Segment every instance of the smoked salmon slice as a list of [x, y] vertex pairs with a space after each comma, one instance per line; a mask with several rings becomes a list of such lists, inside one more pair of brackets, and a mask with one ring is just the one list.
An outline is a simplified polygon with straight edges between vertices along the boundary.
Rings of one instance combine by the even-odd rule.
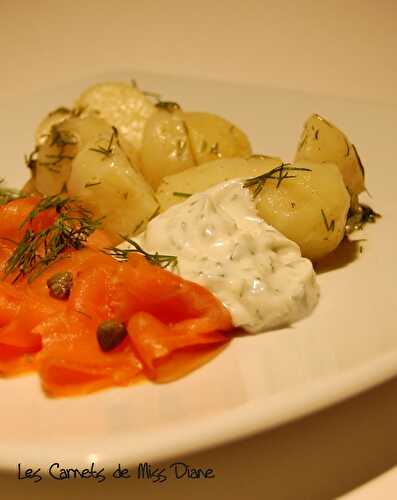
[[[158, 381], [172, 380], [198, 366], [213, 355], [230, 340], [229, 332], [233, 327], [230, 315], [221, 303], [207, 290], [147, 261], [143, 255], [130, 254], [125, 262], [119, 262], [99, 249], [109, 245], [110, 239], [100, 230], [96, 230], [80, 249], [65, 249], [60, 256], [32, 280], [17, 271], [4, 275], [6, 263], [27, 231], [40, 232], [55, 223], [60, 213], [50, 208], [32, 217], [32, 211], [40, 202], [40, 198], [32, 197], [13, 201], [0, 208], [0, 266], [3, 276], [0, 286], [0, 371], [5, 375], [35, 369], [40, 376], [44, 390], [51, 396], [64, 396], [84, 394], [108, 387], [128, 385], [143, 377]], [[98, 336], [103, 324], [110, 321], [119, 326], [123, 336], [110, 350], [105, 350]], [[69, 290], [60, 298], [51, 292], [50, 283], [59, 276], [68, 275]]]

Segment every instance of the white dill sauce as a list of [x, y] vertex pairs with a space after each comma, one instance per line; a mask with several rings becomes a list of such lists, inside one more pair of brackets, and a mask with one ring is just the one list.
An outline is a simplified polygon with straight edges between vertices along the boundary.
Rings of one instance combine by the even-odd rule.
[[204, 192], [193, 195], [184, 202], [174, 206], [151, 221], [144, 232], [135, 240], [148, 252], [178, 256], [178, 266], [172, 270], [188, 280], [196, 282], [212, 291], [230, 312], [235, 326], [241, 327], [252, 334], [291, 323], [309, 314], [318, 302], [319, 291], [312, 265], [308, 259], [302, 258], [299, 247], [257, 216], [251, 195], [240, 180], [231, 180], [218, 185]]

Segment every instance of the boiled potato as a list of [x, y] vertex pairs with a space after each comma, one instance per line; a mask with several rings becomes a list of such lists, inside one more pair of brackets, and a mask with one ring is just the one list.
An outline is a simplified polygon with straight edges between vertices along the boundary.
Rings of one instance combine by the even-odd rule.
[[195, 162], [197, 165], [220, 158], [247, 157], [251, 156], [251, 147], [247, 136], [238, 128], [230, 122], [221, 117], [214, 114], [199, 112], [183, 112], [179, 114], [184, 121], [188, 129], [190, 142]]
[[111, 125], [115, 126], [128, 142], [130, 142], [136, 151], [139, 152], [142, 145], [143, 133], [146, 122], [155, 110], [153, 103], [133, 84], [121, 82], [111, 82], [109, 83], [103, 83], [91, 86], [78, 98], [75, 104], [77, 109], [83, 110], [83, 115], [94, 113], [104, 119]]
[[[263, 184], [262, 188], [255, 198], [258, 213], [264, 220], [300, 246], [302, 255], [313, 260], [318, 260], [334, 250], [344, 237], [346, 218], [350, 203], [350, 198], [339, 169], [337, 165], [306, 162], [301, 161], [284, 167], [282, 174], [292, 176], [279, 181], [279, 174], [275, 175], [273, 179], [269, 179]], [[308, 169], [310, 170], [287, 170], [287, 168]]]
[[216, 115], [206, 113], [184, 112], [177, 106], [158, 106], [158, 110], [148, 121], [145, 128], [141, 158], [142, 162], [141, 169], [145, 177], [153, 187], [157, 188], [164, 177], [182, 172], [190, 167], [222, 158], [247, 157], [251, 154], [251, 148], [248, 140], [244, 133], [228, 121]]
[[160, 210], [163, 211], [173, 205], [184, 201], [189, 195], [206, 190], [215, 185], [230, 179], [254, 177], [268, 171], [277, 166], [282, 164], [281, 158], [260, 156], [248, 159], [239, 158], [215, 160], [186, 170], [177, 174], [165, 177], [162, 181], [156, 193], [157, 198], [160, 204]]
[[[336, 248], [344, 236], [344, 228], [350, 201], [350, 196], [344, 184], [342, 176], [337, 166], [333, 164], [316, 164], [308, 162], [299, 162], [293, 165], [283, 163], [279, 158], [269, 157], [246, 159], [227, 159], [210, 162], [184, 171], [178, 174], [164, 178], [156, 193], [162, 211], [175, 204], [183, 201], [191, 194], [203, 191], [221, 182], [235, 178], [244, 178], [251, 187], [258, 214], [268, 223], [299, 245], [304, 256], [316, 260], [326, 255]], [[264, 183], [264, 174], [269, 174]]]
[[79, 118], [71, 118], [63, 121], [56, 125], [52, 126], [51, 131], [47, 138], [38, 151], [37, 160], [35, 170], [34, 181], [36, 189], [41, 193], [47, 195], [53, 195], [59, 193], [64, 189], [72, 168], [72, 162], [78, 151], [85, 147], [85, 144], [94, 138], [109, 134], [110, 127], [104, 120], [94, 117], [88, 117], [83, 119]]
[[44, 144], [51, 133], [52, 128], [67, 119], [71, 117], [74, 113], [69, 109], [64, 107], [60, 107], [47, 115], [40, 123], [36, 130], [35, 135], [36, 144], [40, 146], [40, 145]]
[[141, 170], [146, 179], [153, 188], [157, 188], [164, 176], [171, 175], [177, 173], [195, 165], [194, 158], [191, 147], [187, 129], [179, 112], [170, 112], [160, 108], [156, 113], [151, 116], [147, 121], [144, 133], [141, 154]]
[[151, 188], [145, 180], [139, 170], [133, 167], [128, 157], [121, 147], [117, 137], [110, 126], [106, 134], [102, 134], [86, 143], [73, 160], [70, 176], [67, 182], [67, 190], [70, 195], [78, 199], [82, 205], [90, 209], [95, 216], [104, 218], [103, 227], [112, 237], [117, 238], [121, 235], [132, 235], [144, 228], [149, 220], [158, 211], [158, 204]]
[[365, 189], [364, 180], [364, 170], [354, 145], [351, 144], [347, 138], [339, 129], [317, 114], [314, 114], [306, 121], [297, 150], [295, 157], [295, 161], [305, 160], [313, 162], [328, 162], [336, 164], [339, 168], [342, 174], [345, 184], [351, 195], [358, 195]]

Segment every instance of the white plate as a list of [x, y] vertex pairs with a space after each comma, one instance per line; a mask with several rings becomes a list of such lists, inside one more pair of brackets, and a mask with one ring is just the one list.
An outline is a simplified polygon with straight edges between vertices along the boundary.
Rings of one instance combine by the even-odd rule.
[[355, 262], [319, 275], [322, 294], [321, 301], [313, 316], [289, 328], [259, 335], [235, 339], [221, 355], [186, 378], [167, 385], [142, 384], [126, 388], [109, 390], [81, 398], [51, 399], [44, 397], [37, 376], [27, 376], [0, 381], [1, 407], [0, 448], [0, 468], [14, 470], [18, 462], [45, 467], [57, 460], [66, 465], [82, 466], [93, 461], [104, 467], [120, 463], [132, 465], [144, 461], [153, 462], [246, 436], [272, 427], [332, 404], [377, 384], [397, 374], [397, 340], [396, 249], [395, 236], [397, 206], [394, 193], [397, 182], [395, 159], [395, 128], [396, 108], [302, 94], [256, 86], [246, 86], [136, 73], [97, 75], [89, 80], [66, 82], [63, 88], [51, 88], [48, 82], [39, 95], [24, 94], [0, 98], [0, 131], [2, 142], [1, 176], [6, 177], [10, 184], [20, 185], [28, 176], [23, 164], [23, 155], [31, 150], [34, 129], [40, 118], [53, 108], [70, 103], [88, 83], [109, 79], [134, 77], [144, 89], [160, 92], [168, 100], [178, 100], [186, 109], [207, 110], [221, 114], [240, 125], [250, 136], [257, 152], [280, 155], [287, 160], [292, 158], [304, 119], [313, 112], [323, 114], [345, 131], [360, 151], [367, 170], [367, 185], [373, 197], [370, 204], [384, 216], [378, 223], [355, 237], [368, 239], [362, 244], [363, 252]]

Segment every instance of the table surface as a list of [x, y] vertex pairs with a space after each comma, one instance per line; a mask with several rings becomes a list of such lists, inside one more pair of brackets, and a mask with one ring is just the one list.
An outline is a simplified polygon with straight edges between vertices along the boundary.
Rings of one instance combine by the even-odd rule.
[[[207, 77], [224, 81], [261, 83], [283, 88], [383, 103], [397, 103], [397, 60], [395, 56], [397, 45], [397, 4], [394, 0], [300, 1], [279, 0], [275, 1], [257, 0], [214, 2], [203, 0], [200, 4], [184, 1], [163, 0], [140, 2], [120, 0], [75, 2], [40, 0], [34, 2], [1, 0], [0, 59], [3, 67], [0, 85], [3, 95], [21, 91], [25, 86], [38, 91], [44, 81], [57, 85], [75, 73], [87, 75], [104, 70], [130, 68], [180, 75]], [[187, 457], [182, 460], [197, 467], [212, 467], [216, 473], [216, 479], [192, 482], [171, 480], [161, 484], [134, 483], [108, 480], [102, 483], [71, 481], [62, 483], [46, 480], [36, 484], [18, 481], [15, 475], [0, 477], [2, 496], [8, 500], [21, 499], [87, 498], [94, 493], [96, 498], [127, 498], [202, 499], [204, 495], [210, 500], [226, 494], [228, 499], [329, 499], [344, 495], [344, 499], [393, 498], [397, 493], [397, 472], [392, 471], [370, 485], [351, 491], [397, 465], [397, 434], [395, 430], [397, 378], [366, 393], [324, 411], [255, 437]]]

